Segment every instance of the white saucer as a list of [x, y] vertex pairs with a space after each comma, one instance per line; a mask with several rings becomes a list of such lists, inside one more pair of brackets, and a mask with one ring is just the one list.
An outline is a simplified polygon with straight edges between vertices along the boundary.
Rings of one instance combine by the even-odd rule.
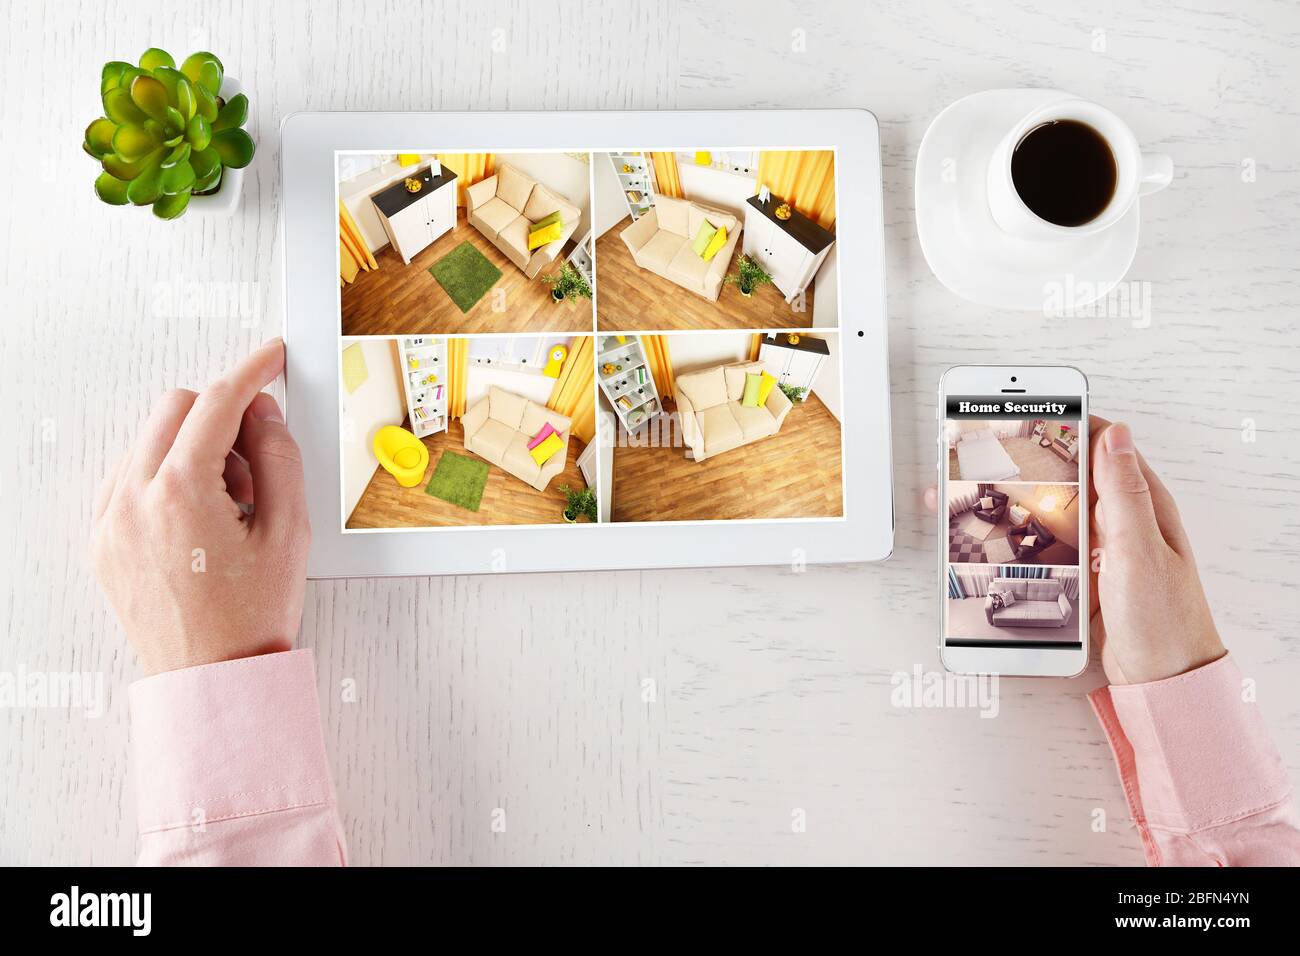
[[1026, 113], [1056, 101], [1076, 98], [1056, 90], [993, 90], [970, 95], [950, 105], [929, 125], [917, 154], [915, 204], [919, 239], [927, 262], [938, 280], [955, 294], [972, 302], [1004, 309], [1041, 311], [1082, 306], [1104, 297], [1127, 273], [1138, 246], [1139, 204], [1135, 201], [1130, 211], [1114, 225], [1100, 233], [1050, 242], [1028, 240], [1007, 234], [993, 220], [987, 201], [987, 170], [992, 153], [1006, 132]]

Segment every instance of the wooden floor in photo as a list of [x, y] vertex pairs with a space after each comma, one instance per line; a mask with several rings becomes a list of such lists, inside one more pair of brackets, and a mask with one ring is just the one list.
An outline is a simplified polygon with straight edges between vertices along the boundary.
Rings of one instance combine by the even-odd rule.
[[[633, 222], [630, 215], [598, 239], [596, 245], [598, 328], [602, 331], [642, 331], [712, 329], [783, 329], [812, 327], [813, 287], [807, 289], [802, 312], [785, 302], [782, 293], [771, 283], [759, 286], [748, 299], [734, 285], [724, 283], [718, 302], [713, 302], [637, 265], [619, 234]], [[736, 260], [742, 253], [742, 242], [735, 247], [728, 274], [736, 271]]]
[[[404, 334], [463, 334], [529, 332], [591, 332], [593, 322], [591, 301], [586, 298], [554, 304], [542, 276], [557, 272], [574, 246], [570, 241], [553, 263], [545, 268], [532, 280], [466, 220], [464, 209], [457, 209], [457, 225], [415, 256], [408, 267], [390, 244], [375, 253], [378, 269], [359, 272], [354, 282], [342, 288], [342, 334], [346, 336]], [[499, 280], [468, 312], [464, 314], [428, 270], [467, 239], [503, 274]], [[494, 311], [499, 289], [505, 295], [503, 311]]]
[[565, 523], [562, 514], [568, 500], [561, 487], [567, 485], [575, 489], [586, 488], [586, 483], [576, 462], [584, 446], [576, 438], [570, 441], [565, 469], [551, 480], [545, 491], [541, 492], [495, 465], [491, 465], [478, 512], [474, 512], [428, 494], [425, 490], [444, 450], [475, 458], [464, 446], [464, 433], [460, 420], [452, 420], [447, 431], [421, 439], [429, 451], [430, 460], [424, 477], [418, 485], [408, 488], [401, 486], [379, 465], [345, 525], [349, 529], [505, 525]]
[[805, 402], [792, 407], [778, 434], [698, 462], [686, 458], [682, 447], [613, 447], [613, 522], [779, 518], [842, 517], [843, 511], [841, 425], [816, 395], [810, 395]]

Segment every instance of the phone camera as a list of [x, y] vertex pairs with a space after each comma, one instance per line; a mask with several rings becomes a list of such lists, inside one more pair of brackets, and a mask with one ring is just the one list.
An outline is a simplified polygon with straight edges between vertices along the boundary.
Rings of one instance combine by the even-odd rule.
[[1012, 376], [1010, 380], [1014, 383], [1018, 381], [1016, 376]]

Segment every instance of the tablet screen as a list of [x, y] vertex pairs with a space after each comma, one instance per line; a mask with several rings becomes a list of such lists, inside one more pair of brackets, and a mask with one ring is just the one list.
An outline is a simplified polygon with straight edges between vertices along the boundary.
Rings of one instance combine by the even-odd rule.
[[577, 527], [626, 523], [844, 520], [844, 499], [842, 369], [835, 151], [785, 148], [694, 146], [688, 148], [501, 152], [337, 152], [335, 158], [339, 229], [340, 520], [345, 533], [503, 526]]

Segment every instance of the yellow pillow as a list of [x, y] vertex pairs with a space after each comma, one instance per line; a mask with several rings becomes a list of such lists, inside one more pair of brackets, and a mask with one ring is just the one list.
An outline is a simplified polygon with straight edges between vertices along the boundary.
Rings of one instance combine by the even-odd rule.
[[724, 226], [720, 226], [710, 242], [706, 247], [702, 255], [703, 261], [710, 261], [723, 247], [726, 243], [727, 239], [727, 234]]
[[558, 434], [551, 434], [535, 447], [530, 450], [530, 454], [539, 467], [543, 465], [563, 447], [563, 441]]
[[758, 390], [758, 405], [764, 406], [773, 388], [777, 383], [778, 379], [763, 370], [761, 378], [761, 383]]
[[539, 227], [535, 226], [530, 229], [528, 240], [528, 247], [530, 251], [560, 238], [563, 234], [564, 224], [561, 220]]

